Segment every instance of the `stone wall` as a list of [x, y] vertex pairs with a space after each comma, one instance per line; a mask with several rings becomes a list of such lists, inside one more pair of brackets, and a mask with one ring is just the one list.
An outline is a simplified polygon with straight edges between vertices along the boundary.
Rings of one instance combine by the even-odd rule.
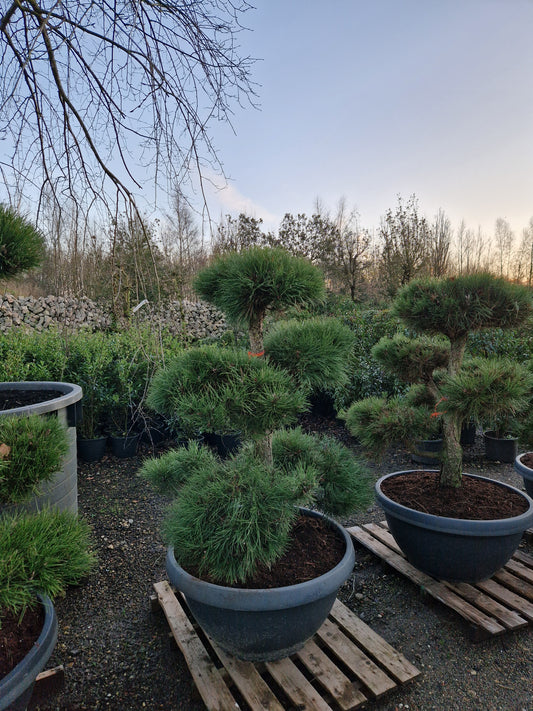
[[[6, 332], [13, 328], [18, 328], [28, 331], [41, 331], [52, 328], [75, 330], [81, 328], [87, 328], [94, 331], [108, 329], [113, 324], [110, 310], [88, 298], [60, 297], [51, 296], [43, 297], [17, 297], [7, 294], [0, 297], [0, 332]], [[181, 302], [169, 302], [156, 306], [146, 303], [131, 317], [133, 323], [147, 323], [157, 328], [162, 327], [177, 335], [187, 335], [193, 339], [221, 336], [228, 327], [223, 314], [205, 302], [193, 302], [185, 300]]]

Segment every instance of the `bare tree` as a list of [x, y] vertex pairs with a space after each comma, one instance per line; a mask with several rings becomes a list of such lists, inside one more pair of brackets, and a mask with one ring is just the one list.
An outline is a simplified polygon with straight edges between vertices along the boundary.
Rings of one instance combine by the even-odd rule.
[[430, 229], [430, 239], [428, 259], [429, 263], [430, 274], [435, 277], [442, 277], [447, 273], [449, 265], [450, 249], [452, 234], [451, 224], [449, 219], [441, 208], [440, 208]]
[[504, 218], [497, 218], [495, 225], [495, 231], [494, 236], [498, 262], [497, 268], [500, 276], [510, 275], [510, 265], [514, 238], [514, 234], [510, 227], [509, 223]]
[[344, 287], [348, 287], [351, 299], [355, 302], [359, 294], [364, 277], [364, 273], [370, 263], [369, 252], [371, 239], [368, 230], [361, 228], [359, 221], [359, 213], [354, 209], [348, 212], [345, 199], [341, 198], [339, 202], [334, 222], [337, 229], [337, 239], [334, 251], [334, 264], [339, 279]]
[[527, 227], [523, 229], [521, 242], [516, 255], [516, 268], [513, 276], [518, 281], [526, 282], [530, 287], [533, 283], [533, 217], [531, 217]]
[[[52, 195], [60, 205], [62, 197], [68, 194], [87, 210], [106, 195], [135, 205], [135, 193], [148, 184], [181, 185], [195, 176], [201, 176], [206, 161], [219, 164], [209, 133], [209, 120], [230, 120], [232, 104], [254, 96], [249, 75], [252, 59], [240, 56], [236, 42], [242, 15], [251, 7], [246, 0], [182, 0], [159, 2], [148, 0], [80, 1], [74, 2], [15, 0], [0, 5], [0, 135], [13, 150], [0, 159], [0, 168], [6, 190]], [[142, 180], [136, 172], [139, 163], [143, 167]]]
[[398, 288], [407, 283], [412, 279], [428, 272], [428, 258], [430, 235], [430, 228], [425, 217], [421, 216], [418, 211], [418, 203], [415, 195], [411, 195], [405, 206], [400, 196], [395, 212], [389, 209], [381, 221], [380, 230], [380, 236], [382, 241], [381, 266], [384, 288], [389, 296], [394, 296]]

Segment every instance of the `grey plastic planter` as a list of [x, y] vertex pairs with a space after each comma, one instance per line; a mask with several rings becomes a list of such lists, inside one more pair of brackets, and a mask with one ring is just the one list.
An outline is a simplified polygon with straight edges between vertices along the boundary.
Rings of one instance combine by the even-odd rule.
[[521, 458], [526, 453], [522, 452], [516, 458], [514, 464], [515, 470], [522, 476], [526, 492], [529, 496], [533, 498], [533, 469], [529, 468], [529, 467], [522, 463]]
[[376, 482], [376, 498], [384, 511], [389, 528], [395, 540], [412, 565], [435, 578], [449, 581], [475, 583], [489, 578], [507, 562], [519, 545], [523, 532], [533, 524], [533, 500], [513, 487], [481, 477], [474, 477], [494, 483], [523, 497], [529, 506], [526, 512], [517, 517], [493, 520], [468, 520], [443, 517], [417, 511], [397, 503], [385, 495], [380, 488], [387, 478], [409, 475], [412, 470], [390, 473]]
[[52, 506], [60, 510], [69, 510], [77, 514], [77, 464], [76, 423], [81, 420], [81, 406], [82, 390], [78, 385], [58, 382], [38, 381], [28, 382], [0, 383], [0, 391], [11, 390], [18, 390], [44, 392], [55, 391], [63, 394], [58, 397], [33, 404], [6, 410], [0, 410], [0, 416], [5, 416], [39, 414], [55, 414], [67, 429], [69, 449], [63, 461], [62, 469], [58, 471], [51, 481], [43, 483], [41, 487], [41, 493], [23, 504], [5, 507], [0, 510], [9, 512], [17, 510], [30, 511], [37, 511], [47, 506]]
[[45, 596], [38, 596], [45, 610], [45, 618], [42, 631], [32, 648], [26, 656], [7, 676], [0, 680], [0, 711], [23, 711], [27, 706], [30, 700], [36, 678], [46, 665], [55, 647], [57, 636], [57, 617], [51, 600]]
[[[322, 624], [331, 610], [339, 588], [352, 573], [355, 557], [352, 541], [346, 531], [332, 519], [325, 517], [339, 532], [346, 542], [346, 551], [342, 560], [331, 570], [315, 579], [291, 586], [269, 589], [240, 589], [211, 584], [192, 576], [177, 564], [173, 549], [169, 548], [167, 554], [167, 570], [171, 583], [184, 593], [192, 613], [204, 631], [223, 649], [238, 658], [250, 661], [269, 661], [285, 657], [300, 649]], [[319, 513], [300, 509], [306, 516], [324, 517]]]

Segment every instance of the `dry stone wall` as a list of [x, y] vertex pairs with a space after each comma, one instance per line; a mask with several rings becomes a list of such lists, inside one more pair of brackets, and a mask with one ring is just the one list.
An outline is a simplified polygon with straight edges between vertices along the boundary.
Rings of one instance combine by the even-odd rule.
[[[52, 328], [75, 330], [83, 328], [95, 331], [109, 328], [113, 321], [110, 310], [86, 297], [81, 298], [48, 296], [44, 297], [17, 297], [7, 294], [0, 297], [0, 332], [7, 332], [15, 327], [27, 331], [41, 331]], [[178, 335], [188, 335], [192, 340], [220, 336], [228, 327], [223, 314], [207, 303], [184, 300], [164, 303], [156, 306], [146, 303], [131, 317], [133, 323], [147, 323], [154, 327], [167, 329], [172, 333]]]

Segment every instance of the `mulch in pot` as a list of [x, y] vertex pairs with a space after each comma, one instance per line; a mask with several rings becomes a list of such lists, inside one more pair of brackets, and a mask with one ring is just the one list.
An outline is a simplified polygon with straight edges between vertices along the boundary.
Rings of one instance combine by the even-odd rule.
[[2, 614], [0, 620], [0, 679], [6, 676], [29, 652], [38, 638], [43, 628], [44, 620], [44, 612], [42, 606], [27, 610], [21, 620], [20, 615], [9, 612]]
[[50, 390], [29, 390], [7, 389], [0, 391], [0, 410], [7, 410], [32, 405], [62, 397], [65, 393], [60, 391]]
[[439, 516], [469, 520], [492, 520], [510, 518], [524, 513], [528, 507], [526, 500], [521, 496], [495, 483], [474, 478], [463, 476], [461, 487], [457, 488], [439, 486], [439, 472], [416, 471], [396, 477], [391, 477], [382, 483], [381, 490], [388, 497], [394, 501], [411, 509]]

